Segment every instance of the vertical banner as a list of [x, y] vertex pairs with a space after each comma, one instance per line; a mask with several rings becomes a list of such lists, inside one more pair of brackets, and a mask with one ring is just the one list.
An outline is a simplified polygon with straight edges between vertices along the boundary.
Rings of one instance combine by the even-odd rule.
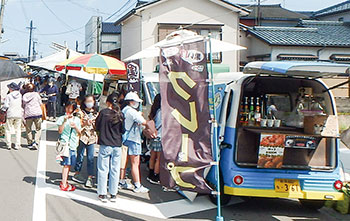
[[127, 73], [128, 87], [128, 91], [137, 92], [139, 95], [140, 91], [140, 70], [139, 66], [140, 64], [139, 60], [135, 60], [133, 61], [127, 62], [126, 67], [127, 65]]
[[189, 191], [201, 193], [210, 193], [211, 189], [205, 181], [206, 172], [210, 169], [212, 160], [210, 112], [208, 98], [208, 89], [209, 85], [208, 80], [207, 62], [204, 41], [200, 41], [161, 49], [160, 64], [160, 88], [162, 100], [162, 137], [163, 153], [161, 159], [161, 184], [169, 188], [174, 188], [183, 191]]

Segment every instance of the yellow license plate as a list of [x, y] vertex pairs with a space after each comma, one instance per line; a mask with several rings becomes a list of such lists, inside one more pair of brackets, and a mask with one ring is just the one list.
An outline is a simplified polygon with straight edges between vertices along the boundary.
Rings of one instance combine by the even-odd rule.
[[301, 192], [301, 188], [300, 185], [299, 180], [287, 179], [275, 179], [275, 191], [278, 192], [287, 192], [296, 193]]

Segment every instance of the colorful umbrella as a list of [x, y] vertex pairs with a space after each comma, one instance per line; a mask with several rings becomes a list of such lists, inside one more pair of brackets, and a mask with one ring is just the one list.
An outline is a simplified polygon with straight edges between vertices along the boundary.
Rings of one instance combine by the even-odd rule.
[[72, 70], [83, 70], [88, 73], [93, 74], [103, 74], [122, 75], [126, 75], [126, 67], [124, 63], [115, 58], [103, 55], [97, 54], [88, 54], [69, 59], [55, 66], [56, 71], [62, 71], [63, 69]]

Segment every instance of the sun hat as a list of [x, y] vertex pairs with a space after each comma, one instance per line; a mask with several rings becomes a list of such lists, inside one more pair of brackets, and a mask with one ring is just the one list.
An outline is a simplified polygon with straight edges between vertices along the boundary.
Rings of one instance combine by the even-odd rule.
[[20, 87], [15, 83], [13, 82], [9, 84], [6, 86], [10, 89], [15, 90], [20, 90]]
[[124, 100], [127, 101], [135, 101], [140, 103], [144, 101], [143, 100], [139, 98], [138, 94], [134, 92], [130, 92], [125, 96]]

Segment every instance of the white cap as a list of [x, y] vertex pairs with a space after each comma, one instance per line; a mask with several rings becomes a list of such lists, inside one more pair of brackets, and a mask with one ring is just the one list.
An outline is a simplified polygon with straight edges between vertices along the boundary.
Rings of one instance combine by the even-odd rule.
[[130, 102], [130, 100], [135, 101], [141, 103], [142, 103], [142, 99], [140, 99], [137, 93], [133, 92], [129, 92], [125, 97], [124, 100], [127, 101], [129, 100]]

